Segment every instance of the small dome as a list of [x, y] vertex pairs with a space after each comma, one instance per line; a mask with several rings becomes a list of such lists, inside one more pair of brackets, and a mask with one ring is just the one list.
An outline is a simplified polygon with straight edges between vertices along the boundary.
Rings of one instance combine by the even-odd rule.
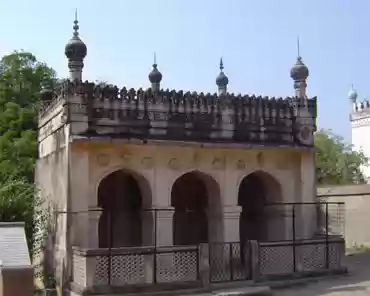
[[228, 78], [224, 73], [222, 70], [218, 76], [217, 75], [216, 82], [217, 86], [227, 86], [229, 82]]
[[309, 74], [309, 70], [305, 64], [303, 62], [301, 57], [299, 55], [295, 64], [292, 68], [290, 74], [291, 78], [294, 80], [304, 80], [308, 78]]
[[74, 60], [80, 61], [84, 59], [86, 57], [87, 53], [87, 48], [84, 42], [80, 39], [78, 31], [79, 28], [77, 18], [74, 22], [74, 28], [73, 26], [74, 31], [73, 36], [70, 40], [65, 47], [65, 54], [68, 59], [73, 61]]
[[220, 70], [221, 70], [219, 74], [216, 78], [216, 85], [220, 87], [224, 87], [228, 85], [229, 81], [228, 77], [224, 74], [223, 70], [224, 68], [223, 64], [223, 60], [221, 57], [220, 62]]
[[53, 91], [51, 87], [49, 82], [47, 81], [43, 81], [41, 82], [41, 86], [40, 97], [41, 101], [51, 101], [53, 97]]
[[151, 83], [160, 83], [162, 79], [162, 75], [160, 71], [157, 68], [157, 64], [153, 64], [153, 69], [150, 73], [149, 76], [148, 76]]
[[348, 99], [351, 100], [352, 102], [356, 102], [358, 95], [357, 91], [353, 88], [353, 87], [352, 85], [350, 92], [349, 90]]

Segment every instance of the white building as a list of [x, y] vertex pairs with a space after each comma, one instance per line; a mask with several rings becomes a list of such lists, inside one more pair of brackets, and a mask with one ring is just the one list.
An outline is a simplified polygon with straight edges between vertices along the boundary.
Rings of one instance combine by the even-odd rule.
[[[363, 151], [367, 157], [370, 157], [370, 100], [364, 100], [361, 102], [357, 102], [358, 94], [353, 85], [348, 95], [349, 100], [351, 101], [352, 106], [351, 115], [350, 113], [351, 129], [352, 142], [353, 148], [357, 151]], [[364, 175], [369, 179], [367, 180], [370, 181], [370, 165], [363, 168]]]

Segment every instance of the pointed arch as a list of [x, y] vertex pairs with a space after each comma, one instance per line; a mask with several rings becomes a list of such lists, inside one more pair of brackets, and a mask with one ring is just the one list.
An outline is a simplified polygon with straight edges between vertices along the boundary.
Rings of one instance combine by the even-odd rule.
[[264, 171], [256, 171], [245, 176], [240, 182], [238, 192], [238, 205], [241, 206], [242, 210], [239, 223], [240, 239], [241, 241], [252, 240], [265, 241], [269, 240], [269, 223], [271, 219], [269, 211], [266, 211], [266, 204], [277, 203], [282, 202], [282, 189], [280, 183], [270, 174]]
[[217, 212], [221, 204], [220, 188], [218, 182], [211, 176], [205, 173], [198, 171], [190, 171], [177, 178], [173, 184], [171, 191], [171, 204], [175, 210], [173, 221], [173, 241], [175, 245], [182, 245], [197, 244], [216, 239], [218, 232], [222, 231], [222, 223], [209, 223], [213, 213]]
[[152, 227], [153, 222], [144, 215], [143, 209], [147, 207], [151, 204], [151, 192], [149, 182], [142, 176], [135, 172], [123, 169], [118, 169], [108, 174], [100, 181], [97, 192], [97, 201], [98, 205], [103, 211], [99, 223], [99, 247], [105, 248], [106, 247], [138, 246], [143, 245], [144, 241], [149, 244], [148, 239], [143, 237], [143, 227]]

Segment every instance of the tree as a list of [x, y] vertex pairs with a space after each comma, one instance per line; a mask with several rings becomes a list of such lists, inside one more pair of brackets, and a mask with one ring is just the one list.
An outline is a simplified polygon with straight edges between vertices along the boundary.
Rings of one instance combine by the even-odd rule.
[[37, 238], [34, 234], [38, 233], [45, 215], [41, 214], [43, 208], [40, 207], [42, 202], [39, 198], [34, 183], [34, 168], [37, 155], [37, 113], [39, 102], [39, 94], [43, 81], [53, 85], [57, 82], [55, 71], [43, 63], [39, 62], [33, 54], [26, 52], [14, 52], [0, 59], [0, 221], [12, 222], [24, 220], [29, 248], [33, 247]]
[[321, 130], [315, 134], [315, 145], [317, 149], [316, 158], [317, 183], [321, 185], [335, 185], [356, 184], [365, 183], [365, 178], [361, 170], [363, 166], [367, 165], [368, 160], [362, 152], [355, 151], [352, 149], [352, 145], [346, 143], [343, 138], [335, 134], [328, 130]]
[[11, 175], [26, 179], [32, 182], [34, 177], [34, 165], [37, 154], [37, 111], [39, 100], [39, 93], [41, 89], [41, 83], [45, 81], [49, 82], [53, 85], [57, 81], [55, 71], [43, 63], [39, 62], [33, 54], [26, 52], [14, 52], [3, 57], [0, 62], [0, 165], [0, 179]]

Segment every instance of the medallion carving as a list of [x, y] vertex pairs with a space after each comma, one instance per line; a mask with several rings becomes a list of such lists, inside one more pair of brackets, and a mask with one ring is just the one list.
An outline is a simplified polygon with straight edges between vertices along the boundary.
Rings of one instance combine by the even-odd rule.
[[225, 161], [224, 157], [214, 157], [212, 163], [212, 168], [218, 170], [224, 169], [225, 165]]
[[154, 165], [154, 159], [152, 157], [148, 156], [147, 157], [143, 157], [141, 161], [141, 163], [143, 167], [143, 168], [148, 169], [152, 169]]
[[264, 166], [265, 159], [265, 155], [261, 152], [258, 152], [256, 158], [258, 166]]
[[244, 170], [246, 168], [246, 164], [245, 160], [239, 159], [241, 160], [238, 160], [236, 164], [236, 168], [240, 170]]
[[110, 160], [108, 155], [104, 154], [99, 154], [97, 157], [97, 163], [101, 166], [106, 166], [108, 165]]
[[120, 159], [127, 163], [130, 163], [132, 160], [132, 154], [130, 153], [123, 153], [120, 155]]
[[199, 152], [197, 152], [195, 151], [193, 155], [193, 166], [196, 167], [198, 166], [200, 160], [200, 156]]
[[178, 159], [176, 158], [171, 158], [168, 163], [168, 167], [171, 169], [176, 170], [180, 168], [180, 163]]

